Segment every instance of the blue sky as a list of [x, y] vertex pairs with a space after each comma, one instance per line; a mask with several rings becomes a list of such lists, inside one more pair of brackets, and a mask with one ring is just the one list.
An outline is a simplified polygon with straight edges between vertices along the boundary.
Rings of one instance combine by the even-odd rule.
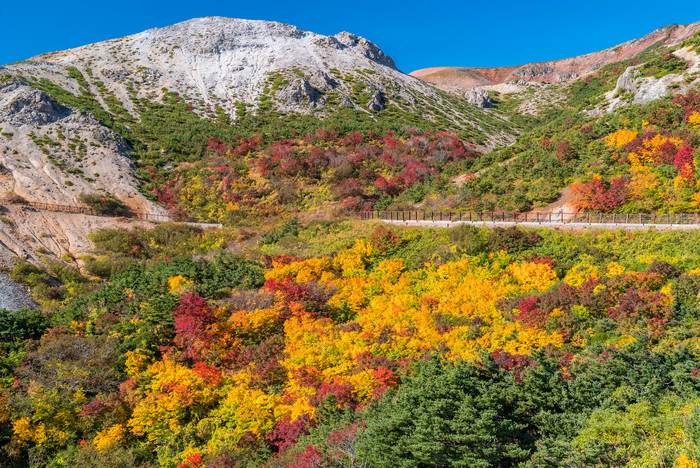
[[0, 10], [0, 63], [11, 63], [44, 52], [69, 48], [135, 33], [154, 27], [160, 27], [200, 16], [225, 16], [280, 21], [323, 34], [333, 34], [346, 30], [372, 40], [394, 59], [400, 69], [406, 72], [432, 66], [501, 66], [568, 57], [598, 50], [638, 37], [668, 24], [700, 21], [700, 2], [687, 0], [663, 3], [640, 0], [633, 3], [591, 0], [544, 2], [509, 1], [493, 2], [445, 1], [391, 2], [361, 0], [351, 1], [270, 1], [155, 0], [96, 2], [27, 0], [4, 2]]

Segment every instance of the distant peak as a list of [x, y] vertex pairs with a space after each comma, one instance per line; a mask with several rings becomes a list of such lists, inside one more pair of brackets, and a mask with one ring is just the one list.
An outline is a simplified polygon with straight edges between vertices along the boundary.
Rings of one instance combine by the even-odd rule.
[[646, 35], [600, 51], [558, 60], [530, 63], [518, 66], [504, 67], [435, 67], [412, 71], [410, 75], [430, 83], [468, 89], [499, 84], [518, 80], [550, 82], [558, 82], [569, 81], [588, 74], [607, 64], [633, 58], [648, 49], [657, 45], [672, 46], [687, 40], [700, 30], [700, 21], [683, 25], [672, 24], [657, 29]]

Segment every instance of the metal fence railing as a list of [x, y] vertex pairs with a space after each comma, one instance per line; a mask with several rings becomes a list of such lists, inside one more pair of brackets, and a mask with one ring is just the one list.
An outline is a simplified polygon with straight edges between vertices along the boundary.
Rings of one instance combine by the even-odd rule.
[[581, 212], [572, 213], [562, 212], [546, 212], [472, 211], [363, 211], [360, 218], [364, 220], [409, 221], [424, 221], [433, 222], [437, 221], [460, 222], [501, 222], [520, 223], [561, 224], [579, 223], [584, 224], [651, 224], [686, 225], [700, 224], [700, 214], [694, 213], [638, 213], [634, 214], [622, 213], [603, 213]]
[[[99, 211], [89, 207], [76, 205], [51, 204], [47, 203], [22, 200], [8, 202], [17, 205], [26, 206], [41, 210], [80, 214], [100, 216], [114, 216], [113, 214], [105, 213], [100, 213]], [[121, 217], [140, 219], [141, 220], [168, 222], [173, 220], [169, 215], [160, 215], [144, 212], [137, 210], [128, 209], [120, 213]]]

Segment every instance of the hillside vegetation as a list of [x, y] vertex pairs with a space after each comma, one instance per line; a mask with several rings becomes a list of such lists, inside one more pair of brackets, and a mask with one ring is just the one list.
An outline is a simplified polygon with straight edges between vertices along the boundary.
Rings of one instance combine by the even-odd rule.
[[632, 466], [645, 462], [660, 466], [696, 466], [700, 450], [695, 436], [700, 384], [696, 334], [700, 325], [700, 248], [696, 233], [614, 233], [570, 234], [553, 231], [484, 230], [468, 227], [431, 230], [394, 230], [379, 225], [317, 222], [254, 240], [237, 241], [239, 255], [223, 250], [231, 235], [163, 225], [158, 232], [103, 231], [95, 236], [96, 252], [111, 269], [101, 271], [109, 280], [98, 283], [64, 269], [17, 268], [13, 277], [19, 281], [52, 284], [56, 291], [43, 288], [45, 312], [4, 313], [0, 365], [4, 383], [0, 392], [1, 466], [164, 466], [168, 467], [323, 466]]
[[[459, 103], [457, 98], [445, 93], [439, 94], [467, 115], [478, 116], [480, 130], [475, 134], [450, 119], [391, 106], [373, 113], [347, 108], [322, 115], [303, 115], [266, 108], [239, 108], [235, 119], [220, 110], [213, 112], [196, 99], [169, 91], [157, 102], [132, 94], [130, 105], [138, 119], [116, 104], [107, 111], [86, 93], [79, 99], [44, 80], [39, 85], [62, 102], [96, 112], [104, 124], [122, 133], [131, 143], [143, 192], [169, 209], [175, 217], [251, 224], [251, 213], [255, 220], [297, 214], [351, 214], [363, 209], [415, 209], [528, 210], [554, 202], [564, 188], [573, 186], [578, 210], [610, 212], [696, 212], [700, 194], [696, 189], [695, 158], [699, 142], [700, 108], [696, 91], [691, 85], [697, 78], [681, 55], [690, 57], [698, 43], [697, 37], [673, 47], [651, 49], [636, 57], [604, 66], [595, 73], [563, 87], [530, 88], [524, 93], [494, 96], [495, 112]], [[634, 105], [635, 95], [620, 88], [619, 77], [636, 69], [639, 90], [666, 77], [689, 84], [673, 86], [681, 93]], [[484, 154], [480, 134], [506, 132], [525, 131], [513, 145]], [[524, 104], [537, 101], [540, 92], [559, 97], [533, 115], [522, 113]], [[460, 187], [450, 182], [457, 177], [465, 182]], [[617, 108], [610, 113], [598, 114], [608, 106]], [[87, 89], [92, 79], [81, 76]]]
[[[35, 162], [61, 190], [51, 192], [117, 215], [138, 196], [119, 197], [114, 188], [139, 189], [154, 210], [168, 210], [176, 220], [221, 221], [223, 228], [205, 229], [184, 223], [100, 230], [90, 234], [90, 255], [57, 257], [44, 248], [33, 263], [16, 257], [7, 269], [12, 280], [29, 290], [41, 309], [0, 312], [0, 467], [330, 468], [335, 467], [699, 467], [700, 457], [700, 235], [693, 231], [647, 232], [444, 228], [406, 228], [353, 220], [359, 211], [371, 209], [527, 210], [554, 202], [564, 188], [572, 188], [577, 209], [604, 212], [687, 212], [700, 210], [700, 96], [696, 57], [700, 35], [673, 47], [651, 47], [640, 56], [607, 65], [581, 79], [559, 84], [513, 84], [520, 92], [490, 94], [491, 109], [476, 108], [459, 97], [402, 75], [375, 45], [353, 35], [320, 36], [277, 23], [207, 18], [55, 54], [5, 68], [0, 82], [1, 138], [8, 167], [0, 168], [0, 183], [22, 188], [14, 177]], [[268, 69], [252, 80], [246, 47], [255, 48]], [[123, 169], [108, 176], [88, 169], [113, 156]], [[234, 63], [227, 89], [211, 70], [224, 62]], [[176, 66], [193, 57], [201, 57], [190, 76]], [[102, 190], [77, 191], [93, 184], [97, 179]]]
[[627, 106], [603, 117], [589, 118], [571, 113], [560, 116], [548, 124], [531, 132], [508, 149], [486, 156], [491, 161], [510, 161], [496, 170], [486, 170], [478, 177], [468, 178], [461, 190], [462, 202], [471, 209], [486, 209], [527, 210], [534, 206], [543, 206], [556, 200], [564, 187], [573, 185], [574, 191], [578, 196], [577, 207], [584, 211], [607, 212], [697, 212], [700, 196], [697, 185], [696, 162], [700, 145], [700, 95], [696, 89], [685, 94], [643, 105]]

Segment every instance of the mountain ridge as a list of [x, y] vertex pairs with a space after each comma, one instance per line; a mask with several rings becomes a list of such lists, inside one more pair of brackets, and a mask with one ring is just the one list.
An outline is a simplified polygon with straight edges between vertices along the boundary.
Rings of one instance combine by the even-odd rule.
[[658, 29], [640, 38], [630, 40], [614, 46], [582, 55], [547, 61], [533, 62], [520, 65], [499, 67], [433, 67], [411, 71], [410, 75], [437, 85], [469, 89], [495, 85], [515, 81], [567, 82], [589, 74], [607, 64], [632, 58], [651, 47], [676, 45], [688, 39], [700, 30], [700, 21], [681, 25], [669, 25]]

